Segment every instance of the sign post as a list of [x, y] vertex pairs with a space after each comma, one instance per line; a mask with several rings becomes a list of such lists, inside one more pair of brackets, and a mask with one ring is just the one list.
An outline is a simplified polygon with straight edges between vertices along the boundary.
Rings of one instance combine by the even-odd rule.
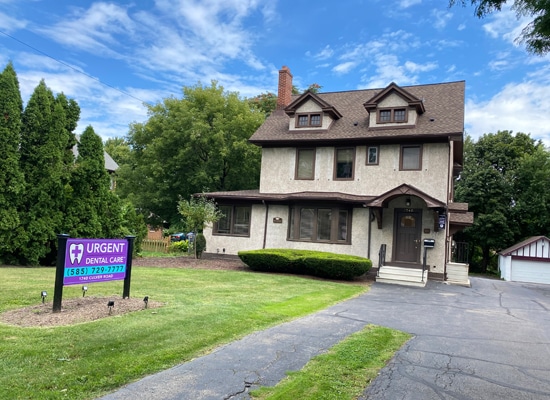
[[126, 268], [126, 277], [124, 278], [123, 295], [123, 299], [130, 298], [130, 283], [131, 279], [132, 261], [133, 247], [136, 236], [126, 236], [128, 244], [128, 256]]
[[52, 311], [56, 313], [61, 311], [62, 298], [63, 288], [63, 279], [64, 271], [67, 240], [69, 239], [69, 235], [65, 234], [58, 234], [58, 254], [56, 266], [56, 274], [54, 290], [53, 310]]

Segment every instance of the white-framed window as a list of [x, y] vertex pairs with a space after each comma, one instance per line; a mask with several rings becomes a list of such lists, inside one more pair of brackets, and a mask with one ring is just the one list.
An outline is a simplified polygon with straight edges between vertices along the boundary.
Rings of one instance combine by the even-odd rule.
[[378, 165], [379, 163], [379, 146], [367, 146], [366, 164], [369, 165]]

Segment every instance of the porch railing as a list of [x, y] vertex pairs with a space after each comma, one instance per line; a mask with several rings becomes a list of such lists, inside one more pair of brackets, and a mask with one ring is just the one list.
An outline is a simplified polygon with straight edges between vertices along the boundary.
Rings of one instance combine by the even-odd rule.
[[451, 258], [452, 262], [460, 263], [464, 263], [465, 264], [469, 263], [469, 246], [468, 242], [455, 242], [453, 243], [452, 252], [452, 256]]
[[377, 276], [379, 276], [379, 274], [381, 267], [385, 264], [386, 256], [386, 244], [381, 244], [379, 252], [379, 260], [378, 265]]

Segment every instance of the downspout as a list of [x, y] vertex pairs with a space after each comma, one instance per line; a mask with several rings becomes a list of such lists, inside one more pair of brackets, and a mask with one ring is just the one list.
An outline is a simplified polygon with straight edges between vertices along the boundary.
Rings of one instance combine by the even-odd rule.
[[262, 202], [265, 206], [265, 212], [264, 231], [263, 244], [262, 249], [265, 249], [266, 247], [267, 228], [268, 224], [268, 218], [269, 204], [264, 201], [266, 200], [262, 200]]
[[445, 229], [445, 248], [444, 255], [443, 276], [443, 280], [446, 281], [446, 275], [447, 262], [451, 260], [449, 260], [449, 247], [450, 243], [449, 228], [449, 219], [448, 204], [453, 200], [454, 192], [452, 198], [450, 192], [453, 178], [454, 179], [453, 173], [454, 163], [454, 143], [449, 136], [449, 154], [447, 187], [446, 200], [446, 205], [445, 214], [446, 218]]
[[367, 257], [369, 259], [371, 259], [370, 255], [371, 253], [371, 239], [372, 223], [373, 219], [372, 218], [372, 212], [370, 206], [368, 209], [368, 221], [369, 219], [368, 226], [368, 247], [367, 252], [368, 250]]

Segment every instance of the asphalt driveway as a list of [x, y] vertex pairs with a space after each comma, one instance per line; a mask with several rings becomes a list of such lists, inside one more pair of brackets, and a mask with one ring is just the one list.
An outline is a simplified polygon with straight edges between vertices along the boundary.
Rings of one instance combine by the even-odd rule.
[[310, 358], [325, 351], [339, 341], [368, 324], [382, 325], [411, 333], [415, 336], [399, 351], [379, 376], [365, 391], [361, 399], [460, 399], [550, 399], [550, 285], [525, 284], [473, 278], [471, 288], [429, 282], [426, 288], [410, 288], [376, 283], [368, 293], [309, 316], [256, 333], [214, 351], [210, 354], [131, 384], [103, 398], [107, 400], [124, 399], [249, 399], [249, 390], [262, 385], [274, 385], [285, 376], [285, 371], [301, 369]]
[[407, 289], [378, 285], [362, 299], [370, 310], [357, 315], [369, 322], [394, 328], [412, 333], [415, 337], [405, 345], [365, 392], [364, 399], [550, 399], [550, 286], [474, 278], [470, 289], [431, 282], [426, 289]]

